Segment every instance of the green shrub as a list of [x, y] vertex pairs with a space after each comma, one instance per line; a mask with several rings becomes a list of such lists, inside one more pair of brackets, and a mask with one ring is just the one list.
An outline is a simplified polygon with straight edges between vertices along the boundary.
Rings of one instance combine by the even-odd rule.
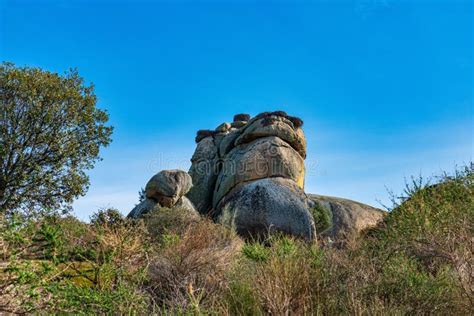
[[200, 218], [194, 214], [190, 214], [188, 210], [180, 208], [176, 208], [156, 207], [153, 211], [145, 215], [143, 222], [145, 222], [147, 229], [154, 242], [159, 245], [168, 243], [171, 236], [179, 236], [183, 235], [190, 225], [199, 222]]
[[54, 295], [55, 299], [47, 303], [46, 309], [55, 312], [89, 315], [104, 314], [129, 314], [147, 314], [149, 301], [145, 293], [141, 292], [139, 288], [133, 285], [120, 284], [112, 289], [99, 290], [95, 288], [78, 286], [70, 283], [63, 284], [53, 283], [43, 288], [46, 292]]
[[92, 215], [90, 219], [91, 224], [98, 226], [102, 226], [106, 225], [111, 226], [119, 226], [124, 224], [125, 220], [123, 216], [117, 209], [113, 208], [107, 208], [105, 209], [101, 209]]
[[311, 311], [311, 279], [310, 275], [311, 259], [309, 252], [313, 246], [292, 238], [280, 235], [273, 235], [265, 242], [269, 245], [266, 247], [259, 243], [248, 243], [242, 247], [243, 258], [237, 262], [229, 276], [230, 284], [227, 295], [229, 299], [229, 309], [238, 314], [262, 314], [266, 311], [272, 314], [305, 313]]
[[473, 293], [474, 250], [472, 246], [474, 235], [474, 179], [473, 164], [458, 171], [453, 176], [443, 175], [435, 185], [423, 184], [421, 179], [415, 180], [406, 187], [405, 196], [395, 201], [395, 207], [382, 224], [368, 233], [369, 240], [365, 243], [364, 255], [377, 262], [381, 271], [380, 279], [375, 281], [382, 295], [394, 305], [404, 306], [409, 311], [420, 313], [428, 313], [433, 311], [465, 313], [474, 308]]
[[312, 215], [315, 222], [316, 231], [318, 234], [322, 233], [328, 229], [332, 227], [332, 214], [330, 210], [325, 206], [319, 203], [315, 202], [315, 206], [313, 206], [310, 210]]

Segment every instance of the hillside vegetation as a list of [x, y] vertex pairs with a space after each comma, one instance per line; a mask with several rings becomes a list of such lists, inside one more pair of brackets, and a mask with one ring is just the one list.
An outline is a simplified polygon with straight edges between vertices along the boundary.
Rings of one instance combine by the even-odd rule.
[[12, 215], [1, 218], [0, 255], [0, 312], [22, 313], [26, 312], [92, 314], [230, 314], [234, 315], [333, 314], [443, 314], [469, 315], [474, 312], [473, 264], [474, 216], [474, 172], [472, 164], [452, 176], [443, 175], [436, 184], [428, 186], [415, 181], [407, 187], [404, 197], [397, 199], [391, 212], [380, 225], [347, 242], [344, 248], [333, 248], [283, 236], [272, 236], [263, 242], [244, 242], [233, 232], [206, 219], [190, 218], [183, 212], [163, 208], [140, 221], [125, 219], [115, 210], [101, 210], [93, 216], [88, 224], [73, 217], [48, 213], [31, 217]]

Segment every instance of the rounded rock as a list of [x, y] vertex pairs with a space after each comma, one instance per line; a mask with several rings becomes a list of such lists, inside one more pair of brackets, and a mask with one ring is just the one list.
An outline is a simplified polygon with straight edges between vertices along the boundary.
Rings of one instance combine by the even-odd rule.
[[310, 240], [316, 239], [316, 234], [314, 221], [309, 210], [306, 196], [302, 190], [294, 184], [292, 180], [281, 178], [266, 178], [243, 184], [235, 188], [219, 205], [219, 212], [217, 218], [219, 222], [235, 229], [237, 233], [245, 238], [265, 238], [269, 233], [278, 232]]
[[235, 145], [245, 144], [251, 142], [256, 139], [269, 136], [276, 136], [283, 140], [292, 146], [300, 155], [304, 160], [306, 157], [306, 140], [303, 132], [301, 128], [295, 128], [294, 124], [290, 120], [282, 116], [268, 114], [268, 116], [263, 116], [248, 123], [243, 129], [241, 136], [235, 141]]
[[224, 133], [230, 130], [231, 126], [231, 124], [226, 122], [223, 123], [216, 128], [215, 131], [220, 133]]
[[145, 190], [146, 197], [157, 202], [162, 206], [171, 207], [178, 201], [180, 197], [186, 194], [192, 188], [192, 178], [187, 172], [180, 170], [163, 170], [151, 178], [146, 185]]
[[250, 120], [250, 116], [249, 114], [241, 113], [243, 114], [238, 114], [234, 115], [233, 120], [234, 122], [239, 121], [248, 121]]

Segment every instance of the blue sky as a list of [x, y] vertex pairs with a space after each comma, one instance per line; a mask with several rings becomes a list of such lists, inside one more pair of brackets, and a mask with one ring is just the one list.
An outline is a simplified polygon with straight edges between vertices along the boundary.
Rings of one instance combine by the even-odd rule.
[[0, 59], [62, 72], [71, 67], [77, 67], [81, 75], [95, 84], [100, 107], [107, 109], [115, 131], [112, 144], [102, 152], [103, 160], [90, 172], [91, 184], [88, 194], [75, 202], [75, 213], [84, 220], [99, 207], [114, 206], [126, 214], [137, 201], [139, 190], [156, 171], [172, 168], [188, 169], [195, 146], [193, 137], [198, 129], [214, 128], [237, 113], [244, 112], [254, 115], [264, 111], [281, 109], [304, 120], [308, 146], [306, 192], [350, 198], [376, 206], [388, 200], [387, 188], [401, 192], [405, 177], [421, 174], [428, 177], [473, 160], [473, 6], [471, 1], [396, 1], [384, 0], [322, 1], [65, 1], [0, 1]]

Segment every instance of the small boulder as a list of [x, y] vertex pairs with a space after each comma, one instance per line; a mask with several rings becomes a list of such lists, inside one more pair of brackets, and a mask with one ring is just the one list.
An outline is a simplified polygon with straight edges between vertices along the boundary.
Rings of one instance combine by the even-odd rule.
[[250, 115], [248, 114], [236, 114], [235, 116], [234, 114], [233, 120], [234, 122], [241, 121], [249, 121], [250, 119]]
[[231, 127], [231, 124], [226, 122], [223, 123], [216, 128], [215, 131], [220, 133], [224, 133], [229, 131]]
[[247, 121], [235, 121], [231, 123], [231, 127], [236, 128], [240, 128], [246, 125], [247, 123]]
[[216, 133], [215, 131], [209, 130], [199, 130], [197, 133], [195, 140], [196, 143], [198, 143], [202, 140], [207, 137], [211, 137], [215, 135]]

